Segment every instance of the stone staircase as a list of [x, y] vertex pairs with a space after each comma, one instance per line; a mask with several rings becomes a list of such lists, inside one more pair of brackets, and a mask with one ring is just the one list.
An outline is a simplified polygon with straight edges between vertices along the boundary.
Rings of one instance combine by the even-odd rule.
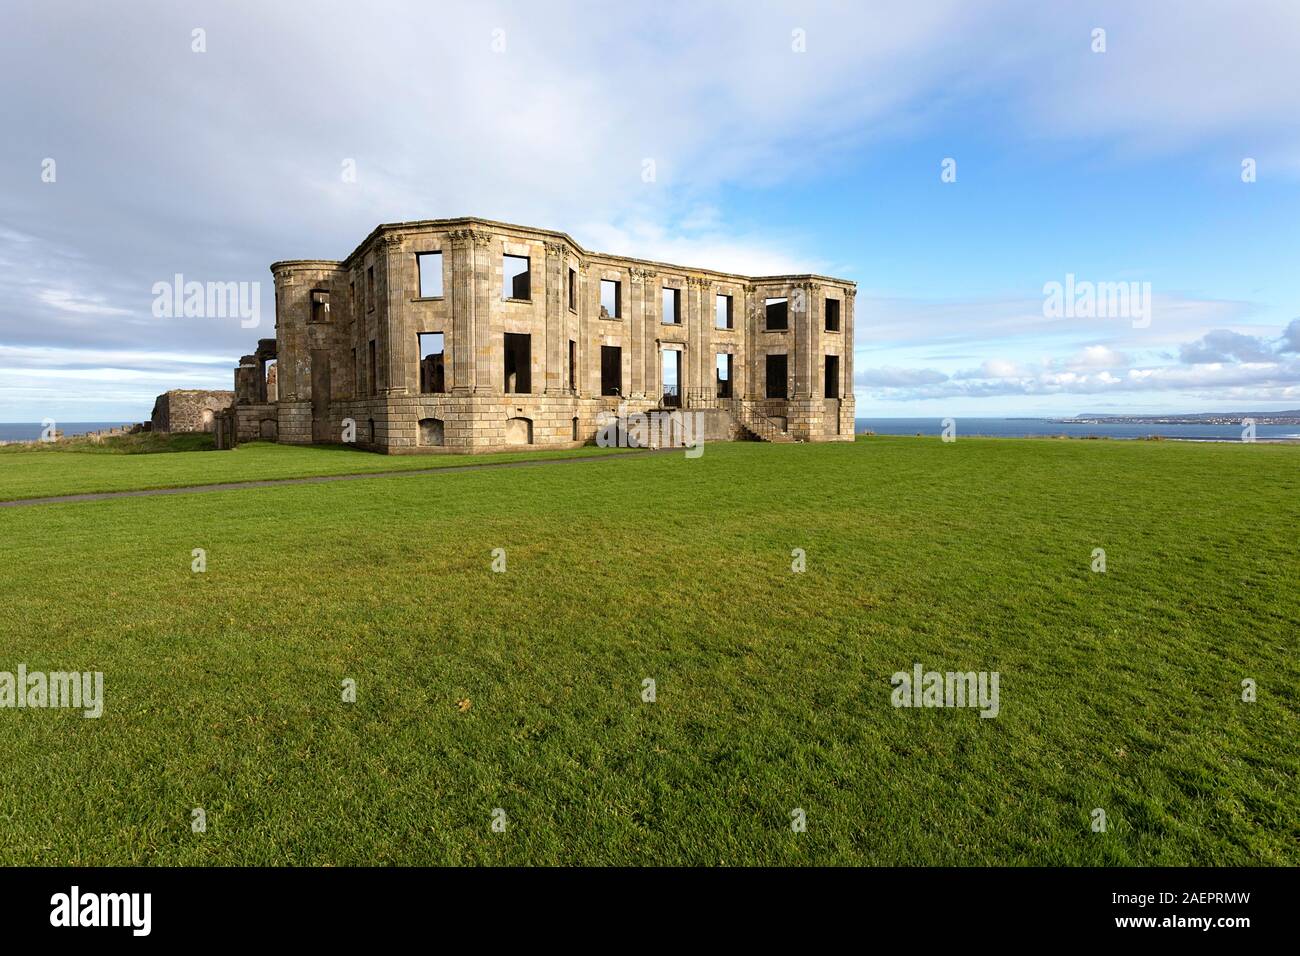
[[730, 402], [730, 409], [733, 419], [747, 432], [758, 440], [776, 443], [793, 443], [798, 441], [776, 422], [761, 411], [755, 403], [733, 398]]
[[705, 409], [726, 411], [735, 423], [750, 437], [756, 440], [778, 443], [794, 443], [799, 441], [777, 422], [765, 414], [756, 402], [735, 398], [720, 398], [710, 389], [691, 389], [687, 395], [687, 407], [694, 410]]

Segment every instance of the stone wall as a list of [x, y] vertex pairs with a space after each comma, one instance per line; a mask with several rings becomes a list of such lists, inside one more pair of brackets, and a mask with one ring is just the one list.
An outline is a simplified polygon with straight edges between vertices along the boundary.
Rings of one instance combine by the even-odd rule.
[[151, 429], [156, 432], [210, 432], [214, 430], [214, 423], [217, 413], [231, 406], [234, 401], [234, 392], [217, 390], [172, 390], [161, 395], [156, 399], [151, 418]]

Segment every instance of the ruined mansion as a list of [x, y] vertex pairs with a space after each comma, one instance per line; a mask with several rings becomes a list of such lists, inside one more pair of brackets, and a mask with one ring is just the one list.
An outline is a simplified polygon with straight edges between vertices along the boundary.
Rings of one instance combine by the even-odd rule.
[[290, 260], [273, 263], [277, 333], [241, 359], [235, 374], [235, 403], [216, 421], [219, 447], [262, 438], [301, 444], [352, 442], [363, 448], [390, 453], [493, 451], [507, 447], [569, 447], [591, 442], [609, 416], [658, 410], [698, 410], [707, 420], [707, 438], [782, 441], [852, 441], [854, 417], [853, 377], [854, 282], [815, 275], [753, 277], [590, 252], [563, 233], [471, 218], [380, 225], [344, 261]]

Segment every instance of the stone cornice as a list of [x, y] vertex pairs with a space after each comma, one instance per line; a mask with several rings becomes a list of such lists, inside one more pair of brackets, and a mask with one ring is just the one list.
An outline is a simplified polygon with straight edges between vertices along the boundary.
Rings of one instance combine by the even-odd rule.
[[652, 272], [677, 274], [706, 273], [710, 282], [744, 285], [751, 288], [758, 284], [769, 285], [792, 284], [816, 279], [829, 286], [847, 290], [856, 285], [851, 280], [812, 274], [753, 276], [624, 256], [612, 255], [585, 249], [567, 233], [475, 217], [459, 217], [448, 219], [432, 219], [380, 224], [341, 263], [329, 262], [330, 267], [355, 265], [356, 258], [369, 250], [372, 240], [378, 236], [395, 230], [406, 233], [410, 239], [424, 232], [441, 232], [452, 238], [469, 236], [478, 244], [489, 242], [494, 234], [505, 234], [520, 241], [530, 240], [563, 244], [570, 255], [596, 260], [594, 266], [627, 269], [633, 264]]

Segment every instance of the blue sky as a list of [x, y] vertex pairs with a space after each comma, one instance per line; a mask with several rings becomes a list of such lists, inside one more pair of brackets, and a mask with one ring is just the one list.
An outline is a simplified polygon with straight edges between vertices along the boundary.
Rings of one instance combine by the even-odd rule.
[[[284, 258], [342, 258], [379, 222], [472, 214], [564, 230], [591, 249], [757, 274], [810, 270], [857, 281], [855, 391], [861, 416], [1034, 415], [1300, 408], [1300, 287], [1296, 237], [1300, 214], [1300, 5], [1290, 2], [747, 4], [417, 4], [390, 0], [359, 22], [350, 3], [137, 4], [112, 12], [92, 3], [6, 4], [0, 15], [0, 74], [10, 95], [1, 105], [0, 179], [0, 420], [135, 420], [147, 417], [155, 395], [171, 387], [230, 387], [234, 363], [272, 323], [270, 262]], [[263, 329], [248, 331], [236, 320], [154, 317], [151, 287], [177, 273], [197, 281], [262, 283]], [[1054, 317], [1044, 313], [1045, 287], [1073, 275], [1078, 282], [1150, 284], [1151, 314]], [[44, 159], [57, 160], [57, 181], [42, 182]], [[941, 181], [944, 159], [955, 160], [956, 181]], [[1244, 159], [1255, 161], [1255, 182], [1242, 182]]]

